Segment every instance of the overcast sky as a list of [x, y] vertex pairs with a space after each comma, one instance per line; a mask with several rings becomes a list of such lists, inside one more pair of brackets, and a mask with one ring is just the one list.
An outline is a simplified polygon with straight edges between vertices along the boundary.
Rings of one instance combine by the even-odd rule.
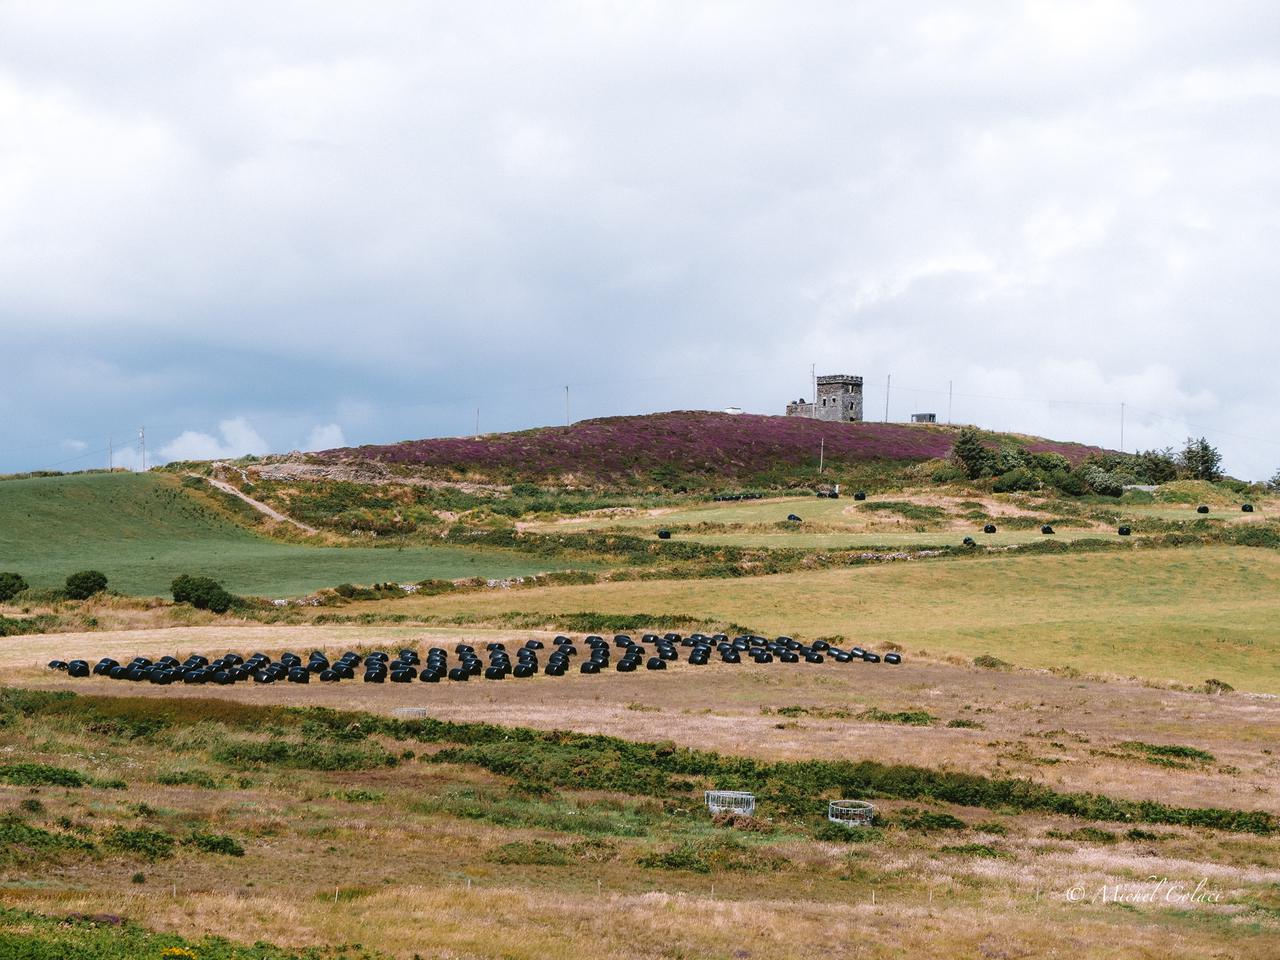
[[118, 463], [137, 464], [136, 427], [146, 424], [150, 458], [207, 457], [475, 432], [518, 428], [564, 421], [567, 383], [572, 418], [732, 405], [767, 414], [810, 392], [809, 368], [866, 376], [868, 419], [883, 418], [888, 374], [891, 420], [930, 410], [958, 421], [1120, 446], [1120, 402], [1126, 402], [1125, 449], [1179, 444], [1190, 432], [1218, 443], [1235, 475], [1263, 479], [1280, 467], [1277, 305], [1280, 225], [1280, 6], [1274, 2], [658, 3], [80, 3], [0, 1], [0, 323], [5, 361], [0, 391], [0, 470], [102, 466], [112, 437]]

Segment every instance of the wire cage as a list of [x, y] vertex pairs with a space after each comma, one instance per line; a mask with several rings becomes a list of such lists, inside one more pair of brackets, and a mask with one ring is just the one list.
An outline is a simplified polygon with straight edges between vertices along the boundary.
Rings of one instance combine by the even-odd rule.
[[753, 793], [744, 791], [722, 790], [710, 790], [703, 792], [707, 808], [713, 814], [729, 813], [746, 816], [753, 816], [755, 808], [755, 797]]
[[850, 827], [859, 826], [868, 826], [872, 824], [875, 816], [875, 808], [871, 803], [859, 800], [840, 799], [829, 802], [827, 818], [832, 822]]
[[420, 719], [428, 716], [428, 710], [424, 707], [401, 707], [393, 710], [392, 713], [395, 717], [407, 719]]

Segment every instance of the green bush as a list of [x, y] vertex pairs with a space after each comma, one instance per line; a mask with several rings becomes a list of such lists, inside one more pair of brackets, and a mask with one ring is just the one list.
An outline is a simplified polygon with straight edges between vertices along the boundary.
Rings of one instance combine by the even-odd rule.
[[153, 861], [167, 858], [173, 855], [175, 844], [174, 838], [165, 833], [147, 828], [128, 829], [121, 827], [115, 827], [108, 831], [103, 837], [103, 845], [110, 849], [127, 854], [136, 854]]
[[701, 873], [731, 871], [774, 872], [787, 864], [786, 858], [771, 851], [746, 845], [730, 836], [712, 838], [685, 842], [661, 851], [654, 851], [639, 858], [637, 862], [644, 867], [669, 870], [683, 870]]
[[198, 609], [206, 609], [219, 614], [224, 613], [234, 605], [237, 598], [231, 594], [218, 582], [208, 577], [182, 574], [171, 583], [171, 590], [175, 603], [187, 603]]
[[342, 770], [358, 770], [397, 765], [397, 758], [378, 745], [350, 745], [326, 743], [296, 742], [276, 739], [269, 741], [226, 740], [210, 751], [213, 758], [220, 762], [238, 766], [255, 766], [259, 765], [331, 771]]
[[923, 710], [891, 712], [872, 707], [862, 711], [857, 719], [874, 722], [894, 723], [915, 726], [928, 726], [937, 722], [938, 718]]
[[992, 655], [986, 654], [976, 656], [973, 660], [974, 665], [981, 668], [988, 669], [1006, 671], [1012, 668], [1011, 664]]
[[1052, 838], [1082, 842], [1092, 842], [1109, 844], [1117, 842], [1117, 836], [1109, 831], [1093, 827], [1082, 827], [1072, 831], [1047, 830], [1045, 835]]
[[942, 846], [939, 852], [968, 856], [988, 858], [1009, 858], [1009, 854], [985, 844], [972, 843], [968, 844]]
[[67, 577], [65, 588], [66, 595], [72, 600], [86, 600], [98, 593], [105, 591], [108, 585], [108, 578], [102, 573], [95, 570], [85, 570], [74, 573]]
[[28, 588], [28, 584], [20, 574], [9, 572], [0, 572], [0, 603], [7, 602]]
[[71, 769], [29, 762], [19, 762], [0, 765], [0, 781], [19, 786], [37, 786], [82, 787], [92, 785], [91, 779], [83, 774]]
[[1040, 482], [1030, 470], [1023, 466], [1019, 466], [997, 476], [993, 485], [993, 491], [998, 493], [1035, 490], [1042, 486]]
[[1028, 458], [1030, 467], [1039, 472], [1048, 473], [1059, 471], [1068, 471], [1072, 468], [1070, 461], [1064, 456], [1051, 452], [1031, 453]]
[[163, 771], [157, 774], [156, 782], [162, 785], [170, 785], [174, 786], [185, 785], [195, 786], [207, 789], [217, 789], [218, 783], [214, 777], [204, 771], [188, 770], [176, 770], [174, 771]]
[[0, 818], [0, 862], [22, 860], [38, 856], [43, 857], [55, 852], [69, 850], [88, 851], [93, 849], [93, 843], [68, 834], [54, 833], [29, 825], [14, 817]]
[[191, 846], [203, 852], [239, 857], [243, 856], [245, 852], [243, 847], [231, 836], [194, 832], [181, 842], [186, 846]]

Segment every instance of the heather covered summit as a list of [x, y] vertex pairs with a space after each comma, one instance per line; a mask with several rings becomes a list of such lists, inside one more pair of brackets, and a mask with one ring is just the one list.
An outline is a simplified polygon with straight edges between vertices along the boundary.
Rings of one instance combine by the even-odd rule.
[[[682, 476], [744, 481], [817, 465], [821, 455], [832, 468], [880, 463], [906, 464], [949, 457], [958, 428], [928, 424], [836, 423], [793, 417], [680, 411], [642, 416], [612, 417], [581, 421], [572, 425], [474, 437], [426, 439], [324, 451], [314, 455], [324, 460], [365, 461], [442, 469], [461, 475], [484, 475], [500, 480], [574, 477], [581, 481], [617, 481], [632, 478], [670, 482]], [[1019, 436], [1016, 441], [1030, 452], [1055, 452], [1074, 462], [1102, 451], [1095, 447]]]

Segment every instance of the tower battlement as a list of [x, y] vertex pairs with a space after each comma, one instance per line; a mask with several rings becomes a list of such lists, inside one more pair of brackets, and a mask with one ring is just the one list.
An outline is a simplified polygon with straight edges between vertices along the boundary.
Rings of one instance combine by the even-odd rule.
[[786, 408], [786, 416], [797, 416], [836, 422], [860, 422], [863, 418], [863, 377], [843, 374], [817, 376], [816, 381], [817, 395], [813, 403], [801, 399], [788, 404]]

